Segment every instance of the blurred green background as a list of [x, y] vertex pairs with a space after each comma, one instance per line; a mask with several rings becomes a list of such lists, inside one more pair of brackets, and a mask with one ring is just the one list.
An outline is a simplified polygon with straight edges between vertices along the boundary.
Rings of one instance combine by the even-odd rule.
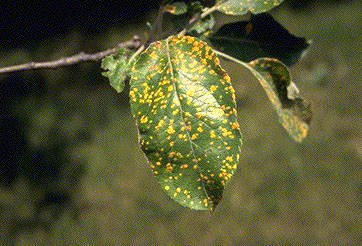
[[[55, 70], [22, 72], [9, 75], [0, 75], [1, 130], [0, 181], [0, 245], [263, 245], [357, 245], [362, 242], [362, 137], [361, 126], [362, 48], [362, 2], [356, 1], [312, 1], [307, 5], [300, 6], [301, 1], [295, 1], [273, 10], [272, 16], [294, 34], [314, 41], [308, 54], [292, 68], [294, 80], [307, 100], [312, 103], [314, 114], [309, 135], [302, 144], [294, 143], [277, 121], [277, 117], [260, 86], [247, 70], [223, 60], [221, 65], [228, 71], [237, 92], [238, 113], [244, 141], [239, 169], [228, 185], [221, 203], [213, 214], [203, 211], [194, 211], [180, 206], [165, 195], [157, 184], [137, 143], [137, 131], [130, 113], [127, 90], [118, 95], [102, 75], [98, 64], [81, 64], [74, 67]], [[110, 11], [102, 23], [102, 15], [97, 13], [98, 20], [89, 25], [82, 22], [85, 16], [70, 15], [66, 19], [83, 19], [74, 25], [64, 22], [65, 28], [54, 34], [44, 31], [35, 36], [22, 30], [1, 31], [0, 67], [24, 63], [30, 61], [47, 61], [84, 51], [90, 53], [109, 48], [137, 34], [144, 40], [147, 29], [144, 22], [153, 20], [157, 5], [156, 1], [146, 9], [139, 10], [132, 20], [121, 12]], [[219, 23], [238, 19], [219, 14], [215, 16]], [[97, 6], [92, 6], [91, 11], [97, 11]], [[143, 1], [136, 1], [139, 7]]]

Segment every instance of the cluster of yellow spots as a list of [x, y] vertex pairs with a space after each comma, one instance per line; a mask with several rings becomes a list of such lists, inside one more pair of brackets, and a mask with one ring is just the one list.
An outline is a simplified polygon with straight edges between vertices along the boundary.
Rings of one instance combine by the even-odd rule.
[[172, 114], [173, 115], [175, 116], [176, 115], [181, 111], [178, 109], [177, 109], [173, 111]]
[[167, 129], [167, 133], [171, 135], [175, 134], [176, 131], [174, 130], [173, 125], [169, 125], [169, 127]]
[[153, 51], [148, 55], [153, 59], [157, 59], [158, 57], [158, 56], [155, 51]]
[[198, 139], [196, 138], [200, 135], [197, 133], [195, 133], [191, 135], [191, 140], [193, 140]]
[[140, 119], [140, 123], [144, 124], [147, 123], [148, 119], [148, 117], [144, 115], [142, 115]]
[[151, 45], [147, 51], [149, 56], [146, 62], [149, 66], [146, 75], [136, 74], [133, 78], [130, 93], [131, 101], [134, 105], [132, 111], [136, 117], [140, 127], [150, 126], [150, 128], [142, 128], [141, 146], [152, 163], [150, 166], [154, 174], [167, 194], [177, 201], [186, 206], [199, 209], [210, 209], [221, 199], [222, 191], [217, 190], [225, 185], [234, 171], [238, 157], [236, 154], [239, 149], [239, 139], [234, 139], [240, 126], [236, 122], [235, 98], [233, 98], [234, 91], [230, 83], [230, 78], [219, 66], [219, 60], [207, 44], [188, 36], [180, 38], [168, 38], [169, 45], [165, 45], [165, 40]]
[[178, 136], [179, 139], [184, 139], [182, 140], [187, 141], [188, 139], [187, 138], [187, 134], [181, 134], [181, 132]]
[[194, 87], [189, 86], [191, 87], [187, 90], [186, 95], [190, 97], [193, 97], [195, 95], [195, 91]]
[[209, 203], [208, 199], [205, 198], [203, 201], [205, 207], [208, 207]]
[[233, 122], [232, 124], [232, 128], [233, 130], [240, 129], [239, 126], [238, 122]]
[[[205, 199], [201, 200], [197, 198], [194, 200], [192, 200], [192, 192], [187, 189], [182, 190], [182, 188], [181, 187], [177, 187], [173, 188], [171, 188], [175, 186], [171, 185], [173, 186], [167, 185], [165, 185], [164, 188], [165, 191], [170, 192], [173, 198], [181, 199], [184, 203], [187, 203], [187, 201], [189, 205], [195, 205], [195, 201], [196, 202], [199, 204], [204, 204], [209, 202], [208, 199]], [[201, 187], [200, 188], [201, 190]]]
[[182, 169], [187, 169], [188, 168], [188, 164], [183, 164], [179, 167]]
[[218, 86], [212, 85], [210, 88], [210, 90], [212, 93], [216, 91], [218, 88]]
[[172, 167], [171, 163], [167, 163], [166, 166], [165, 170], [168, 172], [171, 172], [173, 169], [173, 165]]
[[210, 133], [210, 138], [212, 138], [212, 139], [216, 137], [215, 131], [213, 130], [211, 130]]
[[220, 125], [218, 129], [221, 130], [222, 134], [222, 136], [227, 137], [231, 138], [229, 139], [234, 139], [235, 136], [234, 136], [233, 132], [228, 130], [227, 128], [221, 126]]
[[222, 169], [218, 176], [218, 177], [224, 179], [221, 182], [222, 185], [225, 186], [227, 181], [231, 178], [232, 174], [232, 173], [227, 172], [225, 169]]

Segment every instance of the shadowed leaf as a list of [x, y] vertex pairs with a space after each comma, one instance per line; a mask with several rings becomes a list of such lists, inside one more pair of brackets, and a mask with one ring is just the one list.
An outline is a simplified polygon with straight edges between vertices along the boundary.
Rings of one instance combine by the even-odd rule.
[[101, 74], [109, 78], [111, 86], [119, 93], [123, 91], [125, 85], [125, 81], [129, 73], [130, 68], [133, 64], [134, 63], [128, 64], [128, 60], [130, 57], [131, 50], [125, 48], [121, 48], [116, 54], [113, 54], [106, 57], [102, 60], [101, 67], [106, 70], [109, 70]]
[[255, 14], [265, 12], [277, 6], [284, 1], [282, 0], [217, 0], [216, 3], [217, 9], [222, 12], [226, 14], [235, 15], [242, 15], [247, 13], [248, 12], [254, 13]]
[[131, 100], [131, 108], [139, 129], [139, 141], [142, 149], [150, 162], [152, 170], [163, 190], [173, 199], [182, 205], [193, 209], [204, 210], [214, 210], [221, 199], [224, 188], [236, 169], [239, 158], [241, 145], [241, 135], [237, 121], [234, 89], [231, 85], [229, 76], [219, 65], [219, 60], [206, 43], [196, 38], [187, 36], [179, 38], [171, 37], [169, 39], [152, 43], [139, 59], [132, 69], [130, 96]]
[[265, 57], [276, 58], [289, 66], [293, 65], [298, 61], [302, 54], [309, 46], [305, 39], [297, 37], [289, 33], [286, 29], [273, 19], [273, 17], [267, 14], [260, 14], [258, 15], [253, 15], [250, 21], [245, 21], [230, 23], [223, 26], [215, 33], [208, 37], [209, 40], [215, 48], [244, 62], [249, 62], [258, 58]]
[[304, 105], [303, 101], [295, 84], [291, 82], [289, 72], [286, 66], [276, 59], [266, 58], [263, 58], [250, 62], [251, 70], [258, 79], [265, 90], [269, 98], [277, 112], [280, 122], [294, 140], [300, 143], [307, 135], [312, 114], [309, 106]]

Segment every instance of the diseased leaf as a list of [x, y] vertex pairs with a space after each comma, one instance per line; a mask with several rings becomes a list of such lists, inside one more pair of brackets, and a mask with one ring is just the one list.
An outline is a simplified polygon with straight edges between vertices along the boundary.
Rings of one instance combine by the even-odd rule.
[[[198, 1], [192, 1], [186, 5], [187, 11], [183, 12], [176, 16], [174, 15], [165, 15], [163, 23], [164, 38], [167, 38], [168, 36], [176, 34], [183, 30], [189, 23], [191, 19], [197, 18], [197, 16], [201, 14], [203, 9], [203, 5]], [[211, 14], [200, 20], [192, 27], [187, 31], [187, 35], [197, 37], [205, 40], [205, 33], [211, 30], [215, 24], [215, 22], [212, 14]], [[187, 4], [183, 2], [182, 5]], [[175, 4], [178, 2], [174, 3]]]
[[234, 89], [231, 85], [230, 78], [219, 65], [219, 60], [208, 45], [199, 39], [188, 36], [178, 38], [172, 37], [165, 40], [152, 43], [139, 59], [132, 69], [131, 86], [130, 90], [131, 108], [139, 129], [139, 142], [151, 165], [152, 170], [163, 190], [173, 199], [182, 205], [193, 209], [204, 210], [214, 209], [221, 199], [224, 188], [236, 169], [239, 158], [241, 145], [241, 135], [237, 121]]
[[184, 2], [175, 2], [171, 4], [167, 4], [165, 8], [165, 11], [172, 14], [176, 15], [185, 14], [187, 12], [187, 8], [188, 8], [186, 3]]
[[222, 52], [232, 56], [244, 62], [249, 62], [258, 58], [265, 57], [276, 58], [288, 66], [295, 64], [300, 58], [303, 52], [309, 47], [309, 43], [303, 38], [297, 37], [291, 34], [282, 26], [274, 20], [272, 16], [262, 13], [264, 14], [252, 15], [250, 21], [244, 21], [231, 23], [224, 25], [215, 33], [208, 37], [209, 40], [214, 47]]
[[111, 86], [119, 93], [123, 91], [125, 85], [125, 81], [128, 75], [129, 75], [129, 71], [133, 64], [134, 63], [128, 64], [128, 60], [130, 57], [130, 50], [125, 48], [121, 48], [116, 54], [113, 54], [103, 58], [101, 65], [102, 69], [109, 70], [101, 74], [109, 78]]
[[226, 14], [233, 15], [241, 15], [245, 14], [250, 11], [250, 12], [255, 14], [265, 12], [277, 6], [284, 1], [282, 0], [217, 0], [216, 3], [217, 9], [222, 12]]
[[312, 114], [309, 106], [304, 105], [303, 101], [295, 84], [291, 82], [289, 72], [286, 66], [276, 59], [268, 58], [262, 58], [248, 63], [251, 67], [250, 69], [257, 78], [265, 90], [269, 98], [277, 112], [280, 122], [294, 140], [300, 143], [307, 135]]

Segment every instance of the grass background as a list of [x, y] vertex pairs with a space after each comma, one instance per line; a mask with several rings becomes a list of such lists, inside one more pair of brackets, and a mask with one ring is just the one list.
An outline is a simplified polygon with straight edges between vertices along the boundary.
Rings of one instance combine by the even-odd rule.
[[[214, 213], [194, 211], [180, 206], [167, 197], [158, 186], [137, 143], [137, 132], [130, 113], [127, 89], [120, 94], [116, 93], [101, 75], [98, 64], [84, 64], [74, 67], [52, 71], [26, 72], [0, 77], [1, 107], [1, 175], [0, 198], [0, 244], [5, 245], [355, 245], [362, 242], [362, 187], [361, 82], [362, 4], [359, 0], [340, 3], [312, 4], [301, 10], [292, 10], [285, 4], [272, 12], [273, 16], [293, 34], [314, 40], [311, 50], [302, 61], [292, 68], [293, 77], [306, 99], [312, 103], [314, 114], [309, 135], [302, 144], [294, 143], [278, 123], [276, 115], [257, 81], [245, 69], [223, 60], [222, 65], [229, 73], [237, 93], [238, 113], [244, 143], [238, 170], [229, 183], [222, 201]], [[0, 67], [34, 60], [45, 61], [83, 51], [91, 52], [111, 47], [121, 40], [129, 39], [134, 34], [144, 35], [145, 25], [128, 25], [120, 27], [110, 27], [89, 37], [76, 30], [66, 35], [49, 39], [43, 42], [0, 51]], [[227, 19], [221, 14], [216, 16], [221, 22]], [[148, 16], [152, 19], [152, 11]]]

